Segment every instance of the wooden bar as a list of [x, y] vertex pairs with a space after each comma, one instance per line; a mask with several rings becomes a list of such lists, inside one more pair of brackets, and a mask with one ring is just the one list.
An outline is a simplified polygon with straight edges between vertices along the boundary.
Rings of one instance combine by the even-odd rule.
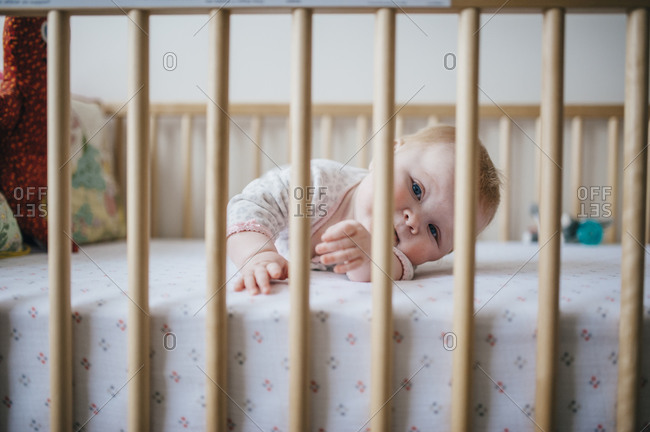
[[[441, 14], [454, 13], [466, 8], [483, 8], [489, 14], [499, 13], [503, 14], [514, 13], [537, 13], [541, 10], [551, 7], [558, 7], [571, 8], [574, 12], [603, 13], [622, 12], [627, 8], [634, 8], [647, 7], [647, 0], [521, 0], [504, 2], [500, 0], [451, 0], [448, 7], [427, 7], [420, 5], [406, 5], [398, 7], [401, 11], [411, 14]], [[235, 14], [273, 14], [290, 13], [296, 4], [292, 2], [284, 6], [278, 5], [269, 6], [262, 3], [258, 5], [248, 5], [237, 2], [225, 3], [221, 6]], [[324, 1], [319, 3], [309, 2], [315, 6], [314, 13], [358, 14], [363, 13], [371, 13], [377, 9], [377, 4], [373, 2], [368, 2], [351, 6], [341, 6], [339, 2], [328, 3]], [[182, 3], [161, 2], [153, 8], [156, 14], [165, 15], [172, 15], [201, 14], [206, 12], [207, 6], [186, 5]], [[0, 8], [1, 15], [41, 16], [46, 14], [49, 7], [53, 7], [48, 3], [34, 2], [26, 9], [24, 4], [15, 3], [20, 6], [5, 4]], [[80, 15], [121, 15], [121, 8], [101, 6], [92, 8], [75, 6], [62, 7], [71, 14]]]
[[151, 188], [150, 192], [151, 196], [151, 237], [156, 237], [159, 235], [158, 228], [158, 195], [157, 191], [158, 187], [158, 159], [157, 155], [158, 151], [158, 117], [155, 115], [150, 115], [150, 158], [151, 180]]
[[129, 349], [128, 353], [129, 401], [128, 420], [129, 430], [150, 430], [150, 327], [148, 293], [150, 217], [149, 199], [150, 177], [149, 142], [149, 48], [148, 43], [149, 17], [148, 12], [141, 10], [131, 10], [129, 14], [129, 94], [134, 95], [129, 103], [127, 137], [127, 246], [129, 293], [130, 298], [127, 324]]
[[642, 325], [645, 251], [643, 244], [645, 237], [645, 207], [647, 167], [648, 117], [648, 9], [637, 9], [627, 13], [624, 136], [623, 218], [622, 223], [621, 306], [619, 326], [618, 386], [616, 409], [617, 413], [617, 431], [623, 432], [639, 431], [641, 426], [637, 424], [639, 405], [640, 360], [642, 346]]
[[121, 197], [126, 198], [126, 159], [125, 152], [126, 154], [125, 133], [125, 118], [120, 116], [115, 116], [114, 135], [115, 161], [117, 181]]
[[70, 284], [71, 232], [71, 170], [68, 162], [70, 149], [70, 21], [67, 12], [53, 11], [48, 13], [47, 78], [47, 152], [48, 168], [47, 185], [49, 295], [50, 397], [50, 431], [67, 432], [73, 429], [73, 357]]
[[404, 118], [402, 115], [398, 115], [397, 117], [396, 115], [395, 132], [395, 139], [399, 139], [400, 138], [404, 135]]
[[332, 140], [333, 120], [331, 115], [325, 115], [321, 117], [320, 129], [321, 127], [321, 158], [328, 159], [332, 159]]
[[543, 154], [541, 150], [542, 142], [542, 135], [541, 118], [537, 116], [535, 123], [535, 140], [536, 146], [534, 151], [535, 157], [535, 164], [534, 168], [535, 172], [535, 203], [539, 205], [541, 198], [541, 180], [542, 162], [542, 158]]
[[584, 153], [583, 134], [583, 121], [581, 117], [573, 117], [571, 125], [571, 178], [572, 210], [572, 217], [577, 217], [577, 215], [585, 213], [581, 209], [581, 201], [579, 198], [578, 190], [583, 184], [583, 157]]
[[364, 115], [358, 115], [357, 118], [356, 128], [357, 132], [357, 147], [358, 155], [357, 159], [358, 163], [357, 166], [368, 169], [369, 163], [369, 149], [367, 144], [368, 136], [368, 117]]
[[251, 124], [251, 134], [255, 144], [257, 144], [253, 150], [253, 156], [254, 178], [260, 177], [262, 174], [262, 120], [261, 116], [257, 115], [252, 117]]
[[[647, 175], [646, 190], [646, 219], [645, 224], [646, 222], [645, 228], [646, 238], [645, 243], [648, 244], [650, 243], [650, 176]], [[648, 160], [647, 162], [650, 167], [650, 152], [646, 152], [648, 153]], [[650, 120], [648, 126], [650, 128]], [[649, 139], [648, 145], [650, 145], [650, 141]], [[649, 131], [650, 134], [650, 129]]]
[[302, 432], [310, 429], [310, 393], [309, 389], [310, 359], [309, 341], [310, 329], [309, 280], [311, 251], [310, 230], [310, 219], [307, 215], [306, 207], [308, 200], [306, 189], [310, 182], [311, 124], [312, 11], [307, 8], [294, 9], [292, 16], [291, 93], [290, 105], [291, 133], [291, 152], [290, 209], [297, 209], [290, 219], [289, 229], [290, 247], [289, 287], [290, 293], [290, 351], [289, 355], [290, 371], [289, 381], [290, 432]]
[[183, 178], [184, 191], [183, 198], [182, 231], [183, 238], [192, 238], [192, 179], [193, 175], [192, 162], [192, 116], [188, 114], [184, 114], [181, 119], [181, 144], [183, 156], [184, 169]]
[[208, 67], [208, 90], [206, 136], [206, 205], [205, 230], [207, 279], [206, 294], [206, 356], [205, 371], [208, 376], [206, 380], [206, 431], [227, 431], [228, 387], [227, 379], [228, 361], [228, 338], [226, 296], [226, 210], [228, 199], [229, 141], [229, 118], [224, 110], [228, 107], [229, 95], [229, 39], [230, 13], [222, 8], [210, 11]]
[[373, 159], [375, 163], [372, 229], [373, 236], [372, 249], [372, 258], [373, 264], [371, 275], [373, 286], [371, 336], [371, 419], [370, 426], [373, 431], [389, 431], [391, 427], [390, 405], [389, 401], [392, 390], [392, 347], [391, 340], [393, 323], [392, 310], [392, 282], [390, 278], [392, 261], [393, 221], [393, 155], [394, 127], [393, 112], [395, 92], [395, 11], [391, 9], [381, 9], [376, 13], [375, 30], [375, 45], [373, 127], [375, 135], [373, 141]]
[[[499, 119], [506, 111], [511, 117], [535, 118], [540, 115], [540, 105], [518, 104], [500, 104], [498, 107], [491, 103], [479, 106], [479, 117]], [[579, 116], [586, 118], [607, 118], [611, 116], [623, 117], [623, 105], [591, 104], [573, 104], [564, 106], [564, 115], [569, 118]], [[234, 103], [229, 105], [229, 111], [230, 115], [247, 116], [259, 115], [266, 116], [289, 116], [289, 105], [285, 103]], [[404, 106], [397, 104], [394, 110], [401, 109], [399, 113], [405, 117], [423, 117], [428, 118], [451, 117], [455, 115], [456, 106], [452, 104], [419, 104], [411, 103]], [[312, 115], [316, 116], [328, 114], [337, 117], [368, 115], [372, 115], [372, 104], [319, 103], [312, 106]], [[151, 106], [151, 113], [158, 115], [178, 115], [186, 113], [194, 115], [205, 115], [206, 107], [199, 103], [156, 103]], [[123, 103], [103, 103], [102, 105], [107, 115], [113, 115]], [[125, 116], [125, 109], [117, 112], [116, 117]]]
[[451, 416], [451, 431], [471, 431], [473, 359], [475, 250], [478, 177], [478, 106], [479, 52], [479, 9], [464, 9], [459, 14], [457, 103], [456, 122], [455, 202], [454, 207], [454, 261], [453, 330], [458, 344], [453, 352]]
[[539, 208], [540, 213], [539, 260], [539, 294], [537, 336], [535, 417], [539, 429], [547, 431], [555, 430], [554, 421], [554, 408], [556, 385], [557, 343], [557, 331], [559, 315], [559, 290], [561, 227], [562, 175], [563, 97], [564, 37], [564, 10], [555, 8], [544, 11], [542, 34], [542, 99], [541, 109], [542, 147], [545, 154], [541, 156], [541, 198]]
[[511, 224], [510, 211], [511, 202], [510, 195], [511, 167], [511, 121], [508, 117], [504, 116], [500, 119], [499, 126], [499, 144], [500, 166], [501, 171], [506, 180], [504, 183], [501, 195], [499, 227], [499, 237], [500, 241], [509, 241], [509, 232]]
[[375, 24], [373, 114], [373, 130], [375, 134], [373, 139], [374, 183], [372, 215], [372, 233], [373, 239], [371, 247], [373, 265], [371, 270], [372, 292], [371, 353], [370, 413], [371, 417], [370, 427], [373, 432], [387, 432], [391, 430], [391, 406], [390, 399], [392, 392], [392, 330], [393, 326], [392, 305], [392, 247], [394, 234], [393, 221], [394, 214], [393, 177], [394, 112], [395, 100], [395, 9], [381, 9], [376, 13]]
[[607, 198], [607, 202], [610, 206], [611, 213], [608, 219], [612, 220], [612, 225], [605, 230], [605, 241], [608, 243], [614, 243], [618, 240], [617, 231], [617, 220], [619, 196], [618, 180], [619, 176], [619, 119], [616, 117], [610, 117], [608, 121], [608, 184], [611, 188], [611, 193]]

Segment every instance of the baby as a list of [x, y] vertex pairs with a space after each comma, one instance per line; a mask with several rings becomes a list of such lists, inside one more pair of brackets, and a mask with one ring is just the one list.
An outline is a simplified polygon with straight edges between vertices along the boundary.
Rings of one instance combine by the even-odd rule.
[[[402, 138], [394, 143], [394, 231], [392, 279], [412, 280], [415, 266], [430, 261], [436, 261], [453, 250], [455, 141], [455, 128], [450, 126], [433, 126]], [[311, 186], [307, 191], [295, 190], [296, 199], [306, 192], [309, 201], [304, 212], [311, 220], [312, 268], [326, 269], [345, 274], [353, 281], [369, 281], [371, 273], [371, 234], [373, 182], [374, 171], [371, 163], [369, 170], [352, 167], [328, 160], [311, 160]], [[235, 291], [248, 290], [251, 294], [270, 293], [271, 279], [287, 279], [288, 273], [287, 251], [289, 218], [301, 209], [290, 209], [290, 167], [272, 170], [260, 178], [255, 180], [228, 203], [227, 254], [242, 274], [235, 284]], [[493, 218], [500, 200], [500, 183], [499, 176], [484, 146], [479, 143], [479, 199], [477, 213], [477, 233], [481, 232]]]

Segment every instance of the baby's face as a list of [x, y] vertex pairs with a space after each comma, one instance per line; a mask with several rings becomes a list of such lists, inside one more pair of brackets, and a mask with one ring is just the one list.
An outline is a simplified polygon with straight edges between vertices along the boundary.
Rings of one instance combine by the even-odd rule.
[[[454, 148], [452, 144], [418, 145], [407, 144], [397, 148], [394, 157], [394, 199], [395, 211], [393, 217], [393, 224], [395, 232], [394, 245], [404, 253], [414, 265], [437, 260], [449, 253], [453, 247], [454, 181], [454, 165], [455, 159]], [[371, 232], [373, 176], [375, 171], [371, 170], [370, 174], [362, 180], [355, 195], [355, 218]]]

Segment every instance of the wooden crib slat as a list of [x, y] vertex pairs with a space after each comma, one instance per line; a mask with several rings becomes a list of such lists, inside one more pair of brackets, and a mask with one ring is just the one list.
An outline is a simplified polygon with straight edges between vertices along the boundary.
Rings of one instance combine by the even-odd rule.
[[193, 171], [192, 166], [192, 129], [193, 123], [191, 114], [184, 114], [181, 118], [181, 139], [184, 167], [183, 183], [184, 185], [182, 223], [183, 221], [182, 235], [185, 239], [192, 237], [192, 175]]
[[586, 213], [581, 209], [581, 201], [579, 198], [578, 190], [583, 184], [583, 156], [584, 152], [583, 135], [583, 119], [578, 116], [572, 119], [571, 128], [571, 191], [570, 189], [572, 204], [572, 217], [577, 217], [577, 215]]
[[73, 400], [72, 383], [73, 375], [70, 278], [71, 235], [71, 170], [68, 161], [70, 150], [70, 32], [69, 14], [59, 11], [50, 11], [48, 15], [48, 35], [47, 54], [48, 58], [47, 79], [47, 116], [48, 202], [48, 254], [50, 314], [49, 321], [50, 365], [50, 430], [58, 432], [67, 432], [72, 429], [73, 419]]
[[128, 355], [129, 401], [128, 420], [129, 430], [150, 430], [150, 376], [149, 341], [150, 329], [148, 293], [150, 214], [149, 189], [150, 185], [149, 134], [149, 48], [148, 44], [149, 18], [148, 12], [141, 10], [131, 10], [129, 14], [129, 94], [134, 95], [129, 103], [127, 137], [127, 246], [129, 293], [128, 332]]
[[499, 237], [500, 241], [508, 241], [511, 222], [510, 213], [510, 198], [511, 160], [511, 121], [506, 115], [500, 118], [499, 127], [499, 144], [500, 166], [501, 171], [506, 180], [503, 185], [501, 197], [499, 227]]
[[116, 169], [116, 174], [119, 191], [124, 200], [126, 196], [126, 159], [125, 155], [126, 149], [125, 141], [124, 137], [125, 133], [125, 117], [117, 115], [114, 118], [114, 147], [115, 155], [114, 157]]
[[621, 307], [619, 331], [618, 382], [617, 407], [617, 430], [625, 432], [640, 430], [636, 423], [638, 411], [638, 396], [642, 339], [642, 316], [645, 250], [643, 245], [645, 237], [645, 207], [647, 166], [648, 112], [648, 9], [637, 9], [628, 12], [627, 21], [624, 132], [625, 145], [624, 152], [623, 217], [622, 223]]
[[333, 120], [331, 115], [323, 115], [321, 118], [320, 129], [321, 127], [321, 157], [327, 159], [332, 159], [332, 142]]
[[262, 143], [262, 118], [259, 114], [252, 117], [251, 124], [251, 134], [255, 144], [257, 144], [253, 150], [253, 156], [254, 178], [259, 178], [262, 174], [262, 149], [261, 151]]
[[206, 211], [205, 216], [206, 267], [206, 356], [205, 371], [207, 375], [206, 384], [206, 431], [227, 431], [227, 415], [228, 399], [227, 395], [228, 339], [226, 297], [226, 212], [228, 197], [229, 145], [229, 119], [226, 112], [229, 100], [229, 36], [230, 12], [224, 9], [210, 11], [208, 67], [208, 93], [206, 125]]
[[290, 370], [290, 432], [301, 432], [311, 429], [309, 411], [309, 362], [310, 356], [309, 345], [310, 323], [309, 294], [309, 281], [311, 250], [310, 231], [310, 219], [307, 215], [308, 192], [307, 188], [310, 183], [311, 136], [311, 122], [312, 10], [301, 8], [293, 11], [292, 17], [291, 94], [290, 104], [291, 134], [291, 166], [290, 209], [296, 209], [296, 213], [291, 216], [289, 225], [290, 249], [289, 285], [290, 293], [290, 354], [289, 358]]
[[396, 117], [395, 130], [395, 139], [401, 138], [404, 134], [404, 118], [401, 114]]
[[564, 25], [564, 13], [562, 9], [555, 8], [546, 10], [543, 17], [542, 46], [542, 99], [541, 106], [542, 148], [545, 154], [542, 155], [540, 215], [539, 260], [539, 294], [537, 335], [535, 419], [540, 429], [548, 431], [554, 430], [554, 401], [557, 355], [557, 330], [559, 315], [559, 285], [560, 267], [562, 172], [563, 102]]
[[452, 380], [452, 425], [450, 429], [454, 431], [471, 431], [473, 356], [475, 246], [476, 230], [476, 207], [478, 183], [478, 79], [479, 57], [479, 9], [469, 8], [459, 12], [457, 101], [456, 122], [455, 204], [454, 209], [454, 259], [453, 330], [457, 340], [457, 346], [453, 353]]
[[[650, 243], [650, 176], [647, 175], [646, 188], [646, 219], [645, 224], [646, 239], [645, 243], [647, 244]], [[648, 153], [648, 158], [647, 162], [650, 167], [650, 152], [646, 152]], [[650, 119], [648, 125], [649, 131], [650, 135]], [[647, 144], [650, 145], [650, 139]]]
[[610, 205], [611, 216], [608, 218], [615, 222], [605, 231], [605, 238], [607, 243], [615, 243], [617, 240], [617, 218], [619, 197], [618, 199], [619, 190], [618, 186], [619, 170], [619, 119], [616, 117], [610, 117], [608, 121], [608, 184], [611, 188], [611, 194], [607, 197], [607, 201]]
[[158, 144], [158, 115], [150, 115], [150, 149], [151, 183], [150, 193], [151, 195], [151, 237], [155, 237], [158, 236], [158, 195], [157, 190], [158, 184], [158, 152], [157, 148]]
[[534, 150], [535, 160], [535, 164], [534, 168], [535, 172], [535, 191], [534, 189], [535, 202], [539, 205], [541, 198], [541, 180], [542, 162], [542, 158], [543, 154], [541, 150], [542, 142], [542, 134], [541, 117], [537, 117], [535, 121], [535, 143], [537, 144]]
[[366, 145], [368, 137], [368, 117], [364, 115], [358, 115], [357, 118], [356, 128], [357, 134], [357, 149], [358, 153], [357, 162], [358, 160], [357, 167], [368, 168], [369, 160], [369, 150], [367, 145]]
[[373, 139], [374, 181], [374, 195], [372, 213], [372, 231], [373, 239], [371, 247], [372, 264], [371, 277], [372, 282], [371, 363], [370, 410], [372, 431], [385, 432], [391, 430], [390, 399], [392, 392], [392, 329], [393, 325], [392, 306], [392, 283], [391, 276], [392, 258], [394, 200], [393, 193], [393, 160], [395, 85], [395, 9], [381, 9], [376, 12], [374, 43], [374, 73], [373, 130], [375, 134]]

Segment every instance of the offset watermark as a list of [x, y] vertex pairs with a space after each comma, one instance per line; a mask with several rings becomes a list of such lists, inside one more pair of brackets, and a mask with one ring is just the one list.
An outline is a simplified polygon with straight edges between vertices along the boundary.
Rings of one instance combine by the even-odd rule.
[[163, 346], [166, 350], [171, 351], [175, 349], [177, 344], [177, 340], [176, 335], [172, 332], [165, 332], [163, 336]]
[[176, 54], [173, 52], [166, 52], [163, 56], [163, 68], [167, 71], [173, 71], [177, 68], [178, 60]]
[[453, 351], [457, 346], [457, 336], [452, 332], [447, 332], [442, 335], [443, 347], [445, 350], [449, 351]]
[[456, 63], [457, 63], [456, 59], [456, 55], [453, 53], [446, 53], [444, 57], [443, 58], [443, 65], [446, 70], [454, 70], [456, 67]]
[[313, 186], [309, 186], [305, 188], [301, 187], [294, 188], [293, 193], [293, 198], [298, 201], [306, 199], [306, 202], [303, 207], [301, 202], [296, 203], [296, 210], [293, 216], [300, 217], [323, 217], [327, 215], [327, 205], [323, 202], [317, 203], [312, 202], [312, 198], [316, 197], [320, 202], [323, 196], [327, 193], [327, 186], [321, 186], [317, 187]]
[[[47, 217], [47, 206], [45, 202], [45, 199], [47, 195], [47, 187], [41, 187], [30, 186], [26, 187], [18, 187], [13, 190], [13, 198], [18, 201], [14, 217], [26, 217], [30, 218], [37, 217]], [[31, 201], [26, 203], [21, 201]], [[33, 201], [39, 201], [37, 203]]]
[[612, 212], [611, 203], [607, 202], [609, 197], [612, 195], [612, 186], [589, 186], [591, 187], [582, 186], [577, 189], [577, 196], [580, 203], [578, 218], [589, 218], [593, 219], [606, 218], [611, 218]]

